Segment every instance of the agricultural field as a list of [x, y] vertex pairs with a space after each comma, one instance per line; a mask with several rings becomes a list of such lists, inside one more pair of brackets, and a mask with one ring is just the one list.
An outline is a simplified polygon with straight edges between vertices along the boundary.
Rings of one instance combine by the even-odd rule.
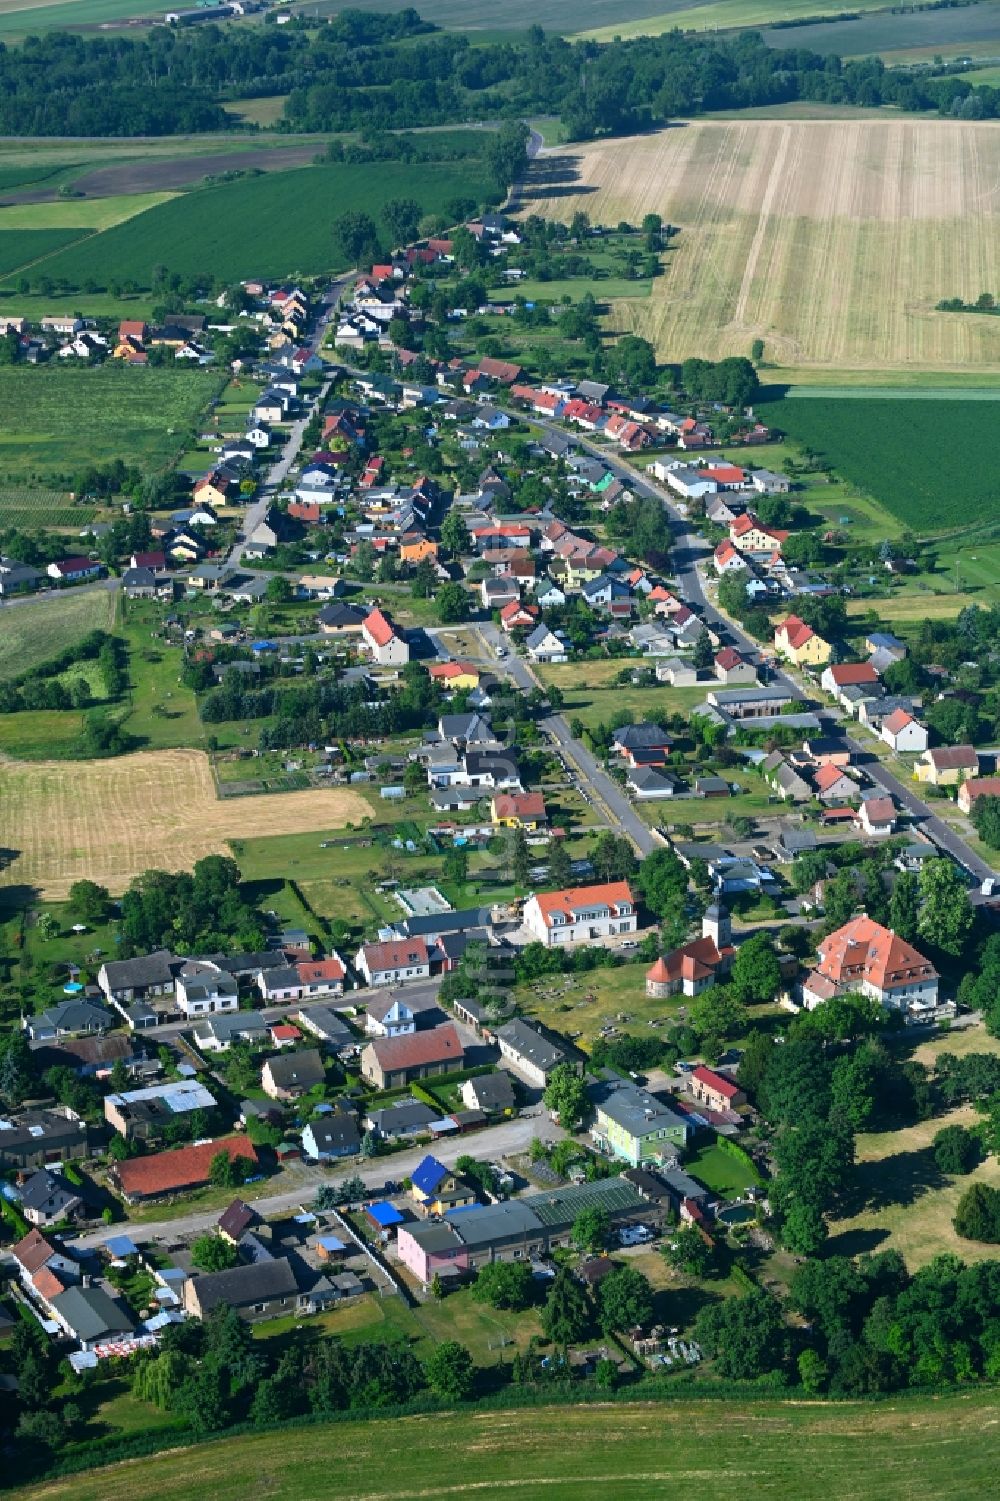
[[3, 605], [0, 609], [0, 679], [14, 677], [57, 655], [94, 629], [112, 630], [115, 619], [115, 595], [106, 589], [78, 589], [43, 598], [36, 598]]
[[70, 502], [70, 492], [40, 489], [30, 486], [0, 486], [0, 527], [27, 530], [39, 527], [77, 531], [91, 522], [96, 514], [93, 505], [77, 504]]
[[[654, 35], [676, 28], [693, 31], [756, 29], [777, 21], [794, 20], [831, 14], [830, 0], [694, 0], [689, 4], [660, 4], [656, 14], [646, 18], [640, 17], [610, 24], [602, 17], [603, 24], [583, 34], [605, 42], [617, 36]], [[859, 0], [850, 7], [854, 13], [884, 8], [887, 0]], [[784, 32], [788, 39], [785, 45], [791, 48], [806, 44], [798, 42], [799, 28]]]
[[4, 210], [0, 210], [0, 277], [12, 276], [76, 242], [83, 236], [83, 230], [71, 228], [4, 228], [2, 221]]
[[316, 166], [246, 178], [199, 189], [170, 200], [47, 259], [46, 274], [78, 284], [93, 278], [103, 285], [111, 268], [116, 277], [147, 285], [154, 265], [162, 262], [184, 276], [210, 269], [218, 279], [234, 280], [252, 273], [267, 277], [294, 273], [317, 274], [341, 268], [342, 262], [332, 238], [332, 224], [344, 212], [361, 209], [376, 215], [381, 202], [404, 195], [418, 198], [425, 212], [439, 213], [459, 194], [480, 202], [487, 190], [486, 176], [459, 163], [422, 164], [418, 171], [402, 163], [380, 163], [376, 174], [368, 166]]
[[[971, 6], [920, 11], [884, 10], [843, 21], [828, 21], [789, 30], [784, 28], [767, 29], [762, 34], [767, 45], [774, 48], [801, 47], [819, 53], [834, 52], [845, 57], [881, 55], [891, 64], [913, 61], [931, 61], [934, 55], [951, 56], [1000, 55], [1000, 4], [980, 3]], [[853, 11], [862, 11], [865, 7], [855, 6]]]
[[163, 468], [189, 443], [203, 411], [222, 387], [225, 376], [206, 370], [127, 367], [111, 362], [98, 368], [66, 368], [62, 363], [36, 368], [0, 368], [0, 460], [5, 484], [36, 482], [48, 488], [68, 487], [83, 467], [119, 458], [147, 469]]
[[[920, 532], [996, 520], [995, 456], [1000, 438], [1000, 403], [989, 401], [940, 403], [920, 399], [891, 397], [874, 399], [771, 399], [759, 406], [766, 419], [817, 454], [848, 482], [871, 496], [908, 528]], [[950, 452], [962, 454], [960, 483], [948, 482], [941, 467], [941, 433], [946, 427]]]
[[101, 23], [157, 13], [156, 7], [147, 0], [60, 0], [55, 5], [42, 0], [0, 0], [0, 39], [6, 41], [15, 40], [29, 34], [38, 34], [45, 31], [85, 26], [89, 29]]
[[826, 1501], [832, 1493], [849, 1501], [878, 1495], [880, 1501], [911, 1501], [917, 1493], [943, 1501], [962, 1501], [993, 1488], [995, 1465], [994, 1427], [1000, 1418], [1000, 1405], [993, 1394], [972, 1389], [960, 1396], [904, 1398], [886, 1402], [784, 1402], [776, 1399], [627, 1403], [601, 1409], [592, 1404], [420, 1415], [404, 1419], [407, 1443], [399, 1444], [400, 1421], [341, 1422], [230, 1438], [143, 1457], [141, 1461], [44, 1482], [11, 1494], [17, 1501], [104, 1501], [111, 1488], [119, 1501], [182, 1501], [199, 1492], [220, 1501], [243, 1501], [248, 1473], [265, 1480], [269, 1501], [298, 1501], [304, 1496], [386, 1498], [543, 1495], [550, 1501], [596, 1501], [611, 1494], [627, 1494], [631, 1501], [686, 1501], [703, 1477], [721, 1492], [745, 1490], [751, 1480], [755, 1495], [794, 1496], [799, 1501]]
[[367, 803], [356, 792], [335, 788], [218, 801], [208, 757], [195, 750], [149, 751], [106, 761], [76, 762], [0, 763], [0, 822], [6, 847], [17, 853], [0, 875], [0, 885], [34, 885], [46, 899], [62, 900], [75, 880], [90, 877], [120, 894], [133, 877], [149, 867], [183, 869], [209, 853], [230, 854], [229, 840], [281, 833], [300, 833], [362, 820], [370, 812]]
[[701, 121], [643, 137], [566, 147], [544, 158], [546, 177], [561, 158], [571, 179], [549, 197], [544, 180], [528, 198], [529, 210], [566, 220], [581, 209], [595, 222], [637, 221], [653, 210], [680, 228], [649, 298], [616, 302], [610, 324], [652, 339], [663, 357], [748, 355], [755, 337], [764, 340], [766, 361], [791, 371], [951, 371], [995, 374], [1000, 368], [1000, 320], [937, 313], [934, 304], [947, 295], [973, 300], [996, 281], [995, 249], [1000, 202], [990, 188], [1000, 169], [1000, 135], [988, 125], [871, 117], [849, 121]]

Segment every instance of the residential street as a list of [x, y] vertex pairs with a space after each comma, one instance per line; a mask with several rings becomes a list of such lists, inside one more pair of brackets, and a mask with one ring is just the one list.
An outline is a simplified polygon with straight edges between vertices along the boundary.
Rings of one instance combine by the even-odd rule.
[[[274, 1181], [251, 1185], [233, 1197], [242, 1197], [265, 1216], [308, 1207], [318, 1186], [359, 1175], [375, 1194], [389, 1178], [398, 1182], [409, 1175], [430, 1149], [417, 1146], [368, 1163], [343, 1165], [334, 1170], [298, 1164], [283, 1170], [278, 1180], [294, 1178], [294, 1185], [275, 1194]], [[433, 1153], [445, 1166], [453, 1166], [459, 1157], [472, 1152], [480, 1160], [498, 1160], [505, 1155], [517, 1155], [528, 1150], [534, 1137], [555, 1141], [561, 1134], [543, 1111], [489, 1127], [470, 1137], [443, 1138], [433, 1143]], [[79, 1237], [73, 1244], [85, 1247], [99, 1246], [116, 1233], [127, 1232], [134, 1241], [168, 1240], [196, 1234], [216, 1226], [221, 1209], [195, 1210], [189, 1214], [146, 1223], [130, 1221], [124, 1226], [107, 1226]]]

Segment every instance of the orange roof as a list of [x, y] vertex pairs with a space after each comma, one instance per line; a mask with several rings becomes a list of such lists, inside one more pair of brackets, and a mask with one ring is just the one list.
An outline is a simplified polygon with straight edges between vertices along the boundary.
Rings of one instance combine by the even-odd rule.
[[745, 477], [745, 471], [735, 466], [726, 464], [709, 465], [707, 472], [707, 476], [722, 483], [731, 483], [738, 484], [742, 483]]
[[396, 633], [391, 623], [379, 608], [373, 608], [363, 622], [363, 628], [377, 646], [386, 646], [394, 637]]
[[510, 817], [544, 818], [546, 811], [543, 793], [538, 792], [497, 794], [492, 801], [497, 818]]
[[776, 641], [779, 636], [783, 636], [789, 649], [797, 650], [806, 644], [816, 634], [811, 628], [797, 617], [793, 615], [780, 623], [775, 632]]
[[839, 984], [848, 984], [866, 978], [880, 989], [937, 977], [933, 965], [911, 945], [907, 943], [895, 933], [865, 915], [859, 915], [824, 939], [819, 948], [820, 960], [817, 967], [820, 973]]
[[12, 1248], [13, 1257], [29, 1275], [39, 1271], [56, 1253], [54, 1247], [37, 1228], [32, 1230]]
[[914, 716], [902, 708], [898, 708], [883, 721], [883, 728], [891, 734], [896, 735], [908, 725], [914, 722]]
[[66, 1291], [66, 1285], [57, 1274], [47, 1266], [43, 1266], [32, 1278], [32, 1285], [42, 1298], [50, 1300]]
[[298, 1028], [290, 1023], [275, 1023], [269, 1028], [272, 1038], [276, 1041], [295, 1041], [301, 1038], [302, 1034]]
[[434, 679], [444, 680], [469, 675], [479, 676], [479, 668], [474, 664], [469, 662], [455, 661], [431, 664], [428, 668], [429, 676]]
[[838, 782], [845, 774], [842, 769], [832, 764], [824, 764], [817, 769], [813, 776], [814, 785], [822, 792], [827, 790]]
[[257, 1157], [254, 1147], [244, 1136], [231, 1135], [226, 1137], [116, 1164], [115, 1172], [123, 1193], [129, 1196], [146, 1197], [162, 1193], [200, 1186], [208, 1181], [212, 1159], [223, 1151], [233, 1160], [242, 1157], [255, 1164]]
[[867, 662], [837, 664], [827, 669], [835, 686], [840, 687], [862, 685], [879, 681], [879, 673]]
[[370, 972], [404, 969], [417, 965], [424, 966], [429, 963], [429, 955], [427, 945], [424, 939], [420, 937], [393, 940], [379, 943], [366, 943], [363, 949], [367, 966]]
[[720, 951], [710, 936], [694, 940], [672, 951], [656, 962], [648, 972], [646, 978], [654, 983], [673, 983], [685, 979], [693, 981], [710, 977], [726, 955], [732, 952], [731, 948]]
[[384, 1038], [377, 1038], [369, 1045], [384, 1073], [453, 1060], [456, 1067], [461, 1067], [465, 1052], [462, 1043], [453, 1023], [446, 1023], [426, 1031]]
[[559, 914], [568, 922], [572, 922], [576, 913], [605, 906], [616, 907], [625, 904], [635, 907], [635, 898], [627, 880], [609, 883], [536, 894], [535, 898], [546, 927], [551, 926], [554, 915]]
[[1000, 776], [967, 779], [964, 785], [965, 796], [971, 801], [984, 796], [1000, 796]]
[[298, 976], [303, 983], [309, 983], [324, 980], [342, 980], [345, 975], [345, 968], [342, 961], [337, 957], [332, 957], [327, 959], [300, 963], [295, 966]]

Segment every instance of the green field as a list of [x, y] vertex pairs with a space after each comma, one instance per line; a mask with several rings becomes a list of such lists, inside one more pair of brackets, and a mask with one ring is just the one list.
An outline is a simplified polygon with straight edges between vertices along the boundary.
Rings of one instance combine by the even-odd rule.
[[[766, 419], [821, 456], [839, 475], [879, 502], [910, 529], [929, 532], [995, 519], [996, 488], [995, 458], [1000, 438], [1000, 407], [991, 401], [937, 403], [931, 400], [890, 398], [877, 400], [841, 399], [777, 400], [759, 404]], [[950, 476], [946, 468], [946, 455], [960, 456], [960, 472]]]
[[[0, 607], [0, 679], [13, 677], [56, 655], [92, 630], [113, 628], [115, 613], [115, 596], [107, 589], [85, 589], [54, 594], [48, 597], [7, 604]], [[26, 716], [0, 716], [0, 725], [4, 720], [19, 719]]]
[[426, 213], [440, 213], [458, 194], [481, 202], [489, 187], [485, 176], [461, 164], [422, 164], [417, 168], [400, 163], [379, 163], [377, 167], [332, 165], [308, 167], [247, 178], [197, 190], [172, 199], [46, 260], [46, 274], [78, 285], [91, 278], [104, 285], [109, 274], [148, 286], [153, 266], [161, 263], [184, 276], [207, 272], [225, 281], [251, 275], [319, 274], [344, 267], [343, 259], [333, 242], [333, 222], [344, 212], [360, 209], [376, 216], [383, 202], [403, 195], [417, 198]]
[[7, 40], [58, 29], [84, 25], [91, 27], [99, 23], [133, 17], [157, 14], [157, 7], [146, 0], [71, 0], [51, 5], [26, 3], [22, 0], [5, 0], [0, 11], [0, 38]]
[[[1000, 52], [1000, 6], [982, 3], [958, 8], [883, 11], [845, 22], [823, 22], [793, 29], [779, 28], [764, 31], [764, 41], [772, 48], [802, 47], [823, 54], [833, 52], [846, 58], [882, 54], [895, 63], [899, 53], [960, 53], [964, 55], [983, 54], [994, 57]], [[851, 5], [852, 11], [866, 8]]]
[[148, 470], [163, 467], [190, 442], [201, 414], [223, 384], [224, 376], [205, 370], [131, 367], [110, 363], [94, 369], [53, 365], [38, 368], [0, 367], [0, 465], [5, 483], [39, 482], [49, 488], [70, 488], [76, 475], [88, 464], [107, 462], [117, 457]]
[[0, 226], [0, 276], [8, 276], [76, 242], [82, 237], [83, 230], [71, 228], [5, 229]]
[[144, 1501], [183, 1501], [200, 1494], [218, 1501], [245, 1501], [248, 1475], [268, 1501], [301, 1501], [308, 1497], [409, 1501], [433, 1497], [546, 1497], [550, 1501], [603, 1501], [618, 1496], [634, 1501], [687, 1501], [708, 1483], [715, 1494], [741, 1494], [793, 1501], [869, 1501], [911, 1501], [917, 1496], [952, 1501], [988, 1494], [995, 1481], [995, 1436], [1000, 1407], [993, 1393], [970, 1390], [965, 1395], [868, 1403], [692, 1401], [543, 1407], [416, 1416], [401, 1420], [349, 1422], [234, 1437], [149, 1457], [108, 1471], [92, 1471], [15, 1492], [18, 1501]]

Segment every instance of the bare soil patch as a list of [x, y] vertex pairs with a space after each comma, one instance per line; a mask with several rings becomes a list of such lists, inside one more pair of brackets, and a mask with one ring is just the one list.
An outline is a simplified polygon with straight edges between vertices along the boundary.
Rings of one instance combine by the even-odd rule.
[[289, 146], [158, 160], [122, 162], [86, 173], [75, 181], [74, 188], [87, 196], [98, 197], [187, 187], [207, 176], [225, 172], [255, 168], [267, 171], [278, 171], [310, 164], [316, 155], [316, 146]]
[[3, 851], [0, 885], [35, 886], [47, 900], [63, 900], [74, 881], [87, 877], [106, 886], [119, 895], [134, 877], [149, 868], [186, 869], [208, 853], [230, 854], [228, 840], [342, 828], [370, 816], [370, 805], [356, 792], [334, 788], [265, 795], [224, 802], [217, 799], [208, 756], [192, 749], [141, 753], [108, 761], [76, 762], [0, 762], [0, 823]]

